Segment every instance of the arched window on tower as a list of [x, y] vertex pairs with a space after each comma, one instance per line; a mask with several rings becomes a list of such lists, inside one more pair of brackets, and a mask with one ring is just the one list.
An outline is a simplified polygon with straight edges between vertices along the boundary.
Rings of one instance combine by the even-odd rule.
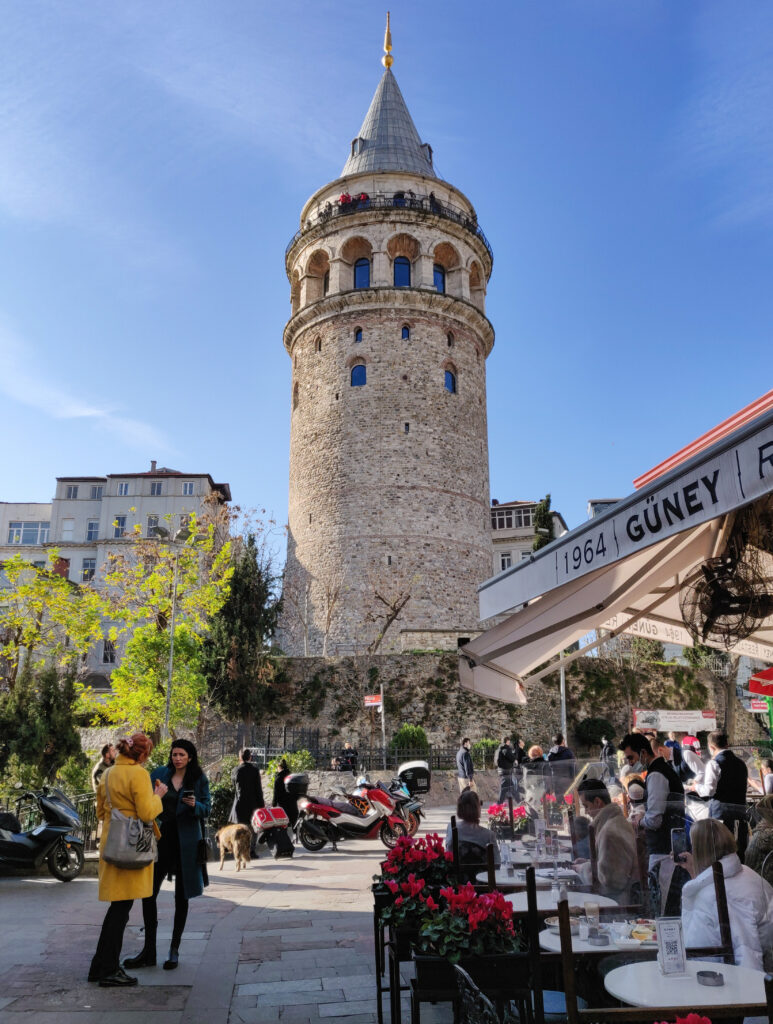
[[362, 342], [363, 338], [363, 333], [362, 328], [357, 327], [355, 330], [354, 335], [354, 339], [355, 343]]
[[399, 256], [394, 259], [393, 270], [394, 287], [410, 287], [411, 283], [411, 264], [409, 259], [403, 256]]
[[354, 289], [370, 288], [370, 260], [366, 258], [359, 258], [354, 265]]
[[445, 293], [446, 289], [446, 275], [445, 268], [439, 264], [433, 264], [433, 278], [436, 291], [440, 293]]
[[357, 387], [366, 385], [367, 380], [366, 375], [366, 366], [362, 363], [357, 363], [351, 368], [350, 383], [352, 387]]
[[457, 380], [455, 372], [451, 369], [445, 369], [444, 383], [446, 390], [453, 394], [457, 394]]
[[401, 336], [403, 340], [410, 340], [410, 328], [407, 324], [402, 326]]

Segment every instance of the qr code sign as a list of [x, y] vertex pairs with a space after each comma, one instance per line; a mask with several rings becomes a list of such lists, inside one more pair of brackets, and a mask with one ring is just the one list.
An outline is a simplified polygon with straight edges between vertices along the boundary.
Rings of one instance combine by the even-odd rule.
[[665, 941], [665, 955], [668, 957], [675, 957], [679, 956], [679, 943], [676, 941]]

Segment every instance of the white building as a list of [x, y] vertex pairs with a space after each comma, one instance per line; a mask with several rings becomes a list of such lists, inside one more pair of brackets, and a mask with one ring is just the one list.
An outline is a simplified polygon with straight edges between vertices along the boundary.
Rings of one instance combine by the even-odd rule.
[[[490, 514], [491, 518], [491, 533], [494, 551], [493, 560], [493, 573], [496, 574], [527, 558], [532, 554], [536, 533], [534, 527], [534, 519], [537, 501], [519, 500], [502, 503], [492, 498]], [[554, 536], [558, 537], [567, 532], [567, 526], [560, 512], [552, 510]]]
[[[52, 503], [20, 503], [0, 502], [0, 562], [19, 553], [40, 568], [47, 564], [49, 548], [58, 548], [60, 560], [57, 571], [78, 583], [100, 578], [101, 569], [111, 551], [132, 541], [138, 523], [143, 537], [154, 536], [154, 527], [163, 525], [173, 533], [193, 514], [200, 515], [205, 501], [213, 496], [220, 502], [231, 501], [230, 486], [226, 483], [216, 483], [209, 474], [182, 472], [157, 465], [154, 460], [148, 472], [115, 474], [97, 477], [58, 477]], [[117, 652], [106, 638], [89, 656], [86, 665], [91, 686], [104, 687], [117, 660]]]

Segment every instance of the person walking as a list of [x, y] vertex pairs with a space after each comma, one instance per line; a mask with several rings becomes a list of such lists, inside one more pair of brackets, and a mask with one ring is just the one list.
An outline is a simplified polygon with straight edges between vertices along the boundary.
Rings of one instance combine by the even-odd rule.
[[498, 802], [503, 803], [510, 797], [515, 798], [513, 773], [516, 760], [516, 755], [509, 736], [505, 736], [496, 752], [494, 760], [500, 783], [500, 788]]
[[732, 834], [738, 821], [738, 854], [742, 862], [748, 839], [746, 811], [746, 798], [748, 782], [748, 769], [744, 761], [737, 757], [729, 748], [727, 735], [720, 731], [712, 731], [708, 737], [708, 747], [711, 759], [705, 768], [702, 781], [689, 783], [687, 789], [708, 801], [708, 816], [722, 821]]
[[91, 779], [93, 791], [97, 792], [101, 778], [106, 769], [115, 763], [116, 753], [115, 747], [110, 742], [102, 747], [100, 761], [94, 766]]
[[298, 813], [297, 800], [288, 793], [285, 783], [285, 781], [291, 773], [285, 759], [281, 759], [278, 772], [275, 777], [273, 791], [273, 796], [272, 803], [274, 807], [281, 807], [287, 815], [290, 822], [290, 826], [294, 827], [298, 817]]
[[265, 807], [261, 778], [259, 769], [251, 763], [251, 752], [249, 748], [244, 748], [240, 754], [241, 763], [232, 773], [232, 780], [235, 786], [235, 793], [234, 800], [228, 822], [248, 825], [251, 831], [251, 856], [257, 858], [257, 838], [252, 829], [251, 823], [253, 814], [256, 809]]
[[[88, 977], [88, 982], [98, 982], [101, 987], [125, 987], [137, 985], [139, 979], [127, 975], [120, 965], [120, 954], [125, 930], [133, 901], [152, 895], [154, 867], [152, 863], [140, 869], [126, 869], [106, 862], [101, 858], [109, 835], [111, 809], [130, 817], [154, 823], [154, 831], [158, 834], [155, 818], [163, 812], [162, 800], [168, 789], [160, 780], [153, 786], [144, 765], [153, 748], [153, 743], [145, 734], [138, 732], [118, 742], [116, 761], [101, 777], [96, 799], [97, 815], [102, 824], [99, 867], [99, 900], [110, 904], [104, 919], [96, 950], [91, 962]], [[109, 784], [109, 797], [106, 788]]]
[[549, 767], [547, 775], [550, 787], [554, 792], [562, 794], [571, 783], [575, 773], [575, 756], [572, 750], [565, 745], [563, 733], [557, 732], [552, 738], [553, 744], [548, 753], [547, 760]]
[[464, 737], [456, 756], [457, 774], [460, 793], [469, 788], [477, 792], [477, 787], [474, 780], [474, 769], [471, 755], [470, 753], [471, 741], [469, 737]]
[[165, 792], [162, 799], [161, 830], [157, 860], [154, 866], [152, 893], [142, 901], [145, 941], [139, 954], [124, 961], [124, 968], [132, 969], [156, 966], [156, 943], [158, 923], [157, 901], [158, 893], [165, 878], [173, 875], [175, 883], [175, 909], [172, 935], [168, 957], [162, 966], [166, 970], [176, 969], [179, 961], [179, 948], [187, 919], [189, 900], [201, 895], [208, 882], [205, 863], [199, 863], [200, 842], [204, 837], [203, 823], [212, 808], [208, 780], [200, 767], [196, 747], [186, 739], [175, 739], [172, 744], [168, 764], [152, 771], [151, 782], [164, 784]]

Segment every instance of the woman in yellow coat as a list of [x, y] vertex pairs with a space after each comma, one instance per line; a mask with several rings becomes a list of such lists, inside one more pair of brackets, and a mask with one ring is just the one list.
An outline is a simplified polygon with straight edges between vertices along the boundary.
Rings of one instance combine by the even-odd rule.
[[[104, 987], [123, 987], [137, 984], [137, 979], [126, 974], [120, 966], [121, 947], [133, 900], [151, 896], [153, 889], [153, 863], [141, 869], [125, 869], [105, 862], [100, 855], [99, 868], [99, 899], [110, 904], [105, 917], [96, 951], [91, 963], [88, 980]], [[111, 806], [124, 814], [147, 822], [152, 821], [162, 813], [162, 797], [168, 788], [158, 780], [154, 790], [144, 765], [153, 748], [153, 742], [143, 733], [136, 733], [117, 744], [118, 755], [115, 764], [102, 775], [97, 792], [97, 815], [103, 824], [100, 852], [104, 849], [109, 831]], [[109, 802], [105, 786], [109, 784]]]

